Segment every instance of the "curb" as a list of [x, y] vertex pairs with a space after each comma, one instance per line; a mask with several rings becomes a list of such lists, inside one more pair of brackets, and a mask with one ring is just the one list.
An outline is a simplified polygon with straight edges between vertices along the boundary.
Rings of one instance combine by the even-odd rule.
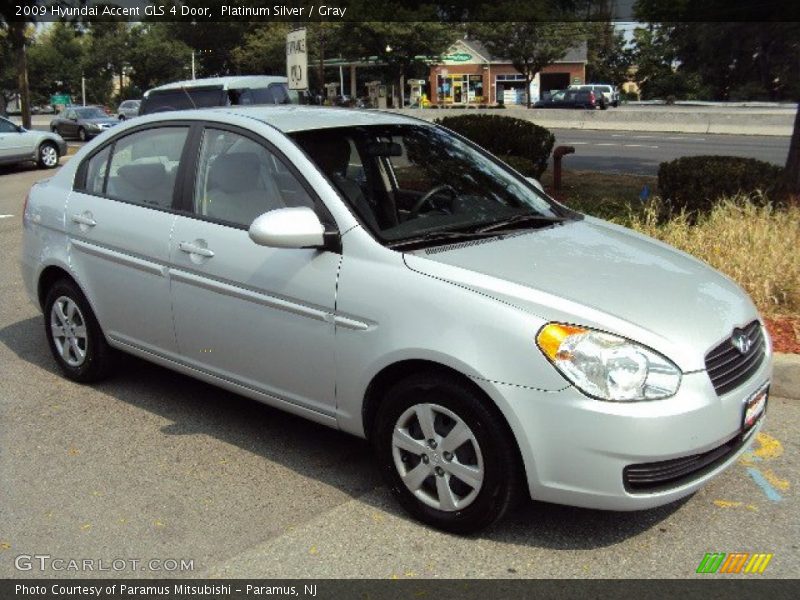
[[770, 390], [770, 395], [796, 400], [800, 400], [800, 355], [796, 354], [787, 354], [777, 353], [773, 355], [773, 377]]

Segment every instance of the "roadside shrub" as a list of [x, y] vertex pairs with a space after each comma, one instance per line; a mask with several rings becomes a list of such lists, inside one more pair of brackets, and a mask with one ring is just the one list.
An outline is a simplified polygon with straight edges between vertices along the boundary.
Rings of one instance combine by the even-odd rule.
[[743, 195], [756, 202], [760, 198], [770, 198], [777, 201], [778, 188], [783, 168], [755, 159], [726, 156], [697, 156], [695, 157], [684, 157], [660, 164], [658, 175], [658, 187], [662, 196], [672, 210], [683, 210], [700, 213], [709, 211], [720, 197]]
[[522, 158], [530, 161], [534, 172], [526, 174], [539, 178], [546, 169], [549, 157], [555, 141], [554, 135], [547, 129], [525, 120], [497, 115], [476, 114], [439, 118], [436, 122], [460, 134], [498, 156]]
[[800, 245], [800, 207], [777, 209], [770, 204], [755, 204], [746, 196], [722, 199], [707, 213], [701, 214], [693, 221], [684, 210], [663, 221], [656, 204], [649, 205], [641, 214], [632, 214], [628, 225], [635, 230], [674, 246], [702, 260], [729, 276], [746, 290], [760, 310], [769, 315], [800, 313], [800, 259], [795, 251]]

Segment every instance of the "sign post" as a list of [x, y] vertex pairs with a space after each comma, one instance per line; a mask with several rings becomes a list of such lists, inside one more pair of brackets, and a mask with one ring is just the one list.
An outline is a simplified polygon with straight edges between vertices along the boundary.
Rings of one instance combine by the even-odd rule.
[[288, 88], [294, 90], [308, 90], [307, 56], [306, 45], [306, 28], [301, 28], [287, 33], [286, 50], [287, 68]]

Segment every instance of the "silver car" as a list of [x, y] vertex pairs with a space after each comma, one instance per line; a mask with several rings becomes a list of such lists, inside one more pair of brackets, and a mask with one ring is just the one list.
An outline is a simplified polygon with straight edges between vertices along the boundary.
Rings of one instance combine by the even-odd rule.
[[67, 144], [61, 136], [51, 132], [27, 130], [0, 116], [0, 164], [13, 164], [27, 162], [35, 162], [40, 168], [53, 168], [58, 166], [60, 157], [66, 154]]
[[143, 116], [86, 145], [54, 178], [32, 187], [24, 214], [22, 270], [29, 296], [43, 310], [46, 336], [54, 358], [65, 375], [78, 382], [92, 382], [107, 374], [116, 351], [123, 351], [371, 441], [382, 472], [399, 503], [423, 522], [455, 533], [478, 530], [500, 517], [522, 493], [537, 500], [612, 510], [646, 509], [688, 496], [732, 465], [762, 427], [772, 367], [770, 341], [752, 301], [735, 283], [694, 258], [630, 230], [575, 212], [547, 197], [538, 187], [480, 148], [440, 126], [399, 115], [378, 112], [289, 106], [214, 109]]
[[117, 113], [118, 119], [121, 121], [138, 116], [141, 100], [125, 100], [118, 105]]

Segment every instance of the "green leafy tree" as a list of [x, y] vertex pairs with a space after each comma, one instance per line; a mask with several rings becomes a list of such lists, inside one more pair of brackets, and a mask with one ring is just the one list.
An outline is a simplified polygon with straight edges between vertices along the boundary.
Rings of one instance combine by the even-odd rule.
[[31, 100], [37, 104], [48, 103], [51, 94], [58, 92], [70, 95], [75, 99], [80, 99], [82, 70], [86, 49], [85, 45], [74, 25], [69, 23], [57, 22], [48, 28], [39, 31], [28, 52], [28, 66], [30, 77]]
[[16, 5], [25, 5], [29, 6], [35, 4], [35, 0], [24, 0], [15, 4], [9, 3], [0, 3], [0, 30], [6, 31], [6, 37], [9, 53], [13, 63], [16, 80], [16, 87], [20, 99], [23, 127], [31, 128], [30, 93], [27, 58], [27, 50], [33, 35], [32, 28], [27, 20], [11, 20], [16, 12]]
[[[509, 59], [513, 65], [526, 78], [526, 92], [529, 88], [536, 74], [549, 65], [564, 57], [568, 50], [587, 38], [584, 23], [518, 22], [500, 22], [498, 23], [487, 23], [475, 28], [478, 37], [493, 55]], [[528, 108], [531, 104], [530, 94], [526, 93]]]
[[289, 23], [266, 22], [245, 36], [243, 43], [235, 48], [232, 53], [232, 59], [237, 73], [246, 74], [286, 75], [286, 35], [292, 28]]
[[586, 73], [587, 81], [601, 83], [609, 83], [620, 87], [628, 78], [628, 72], [632, 63], [632, 51], [628, 46], [623, 33], [616, 30], [613, 24], [608, 21], [587, 24], [587, 60]]
[[171, 37], [170, 29], [167, 23], [146, 23], [133, 26], [131, 31], [129, 51], [130, 63], [130, 76], [131, 84], [142, 91], [167, 82], [189, 78], [189, 67], [191, 59], [191, 49], [184, 43]]

